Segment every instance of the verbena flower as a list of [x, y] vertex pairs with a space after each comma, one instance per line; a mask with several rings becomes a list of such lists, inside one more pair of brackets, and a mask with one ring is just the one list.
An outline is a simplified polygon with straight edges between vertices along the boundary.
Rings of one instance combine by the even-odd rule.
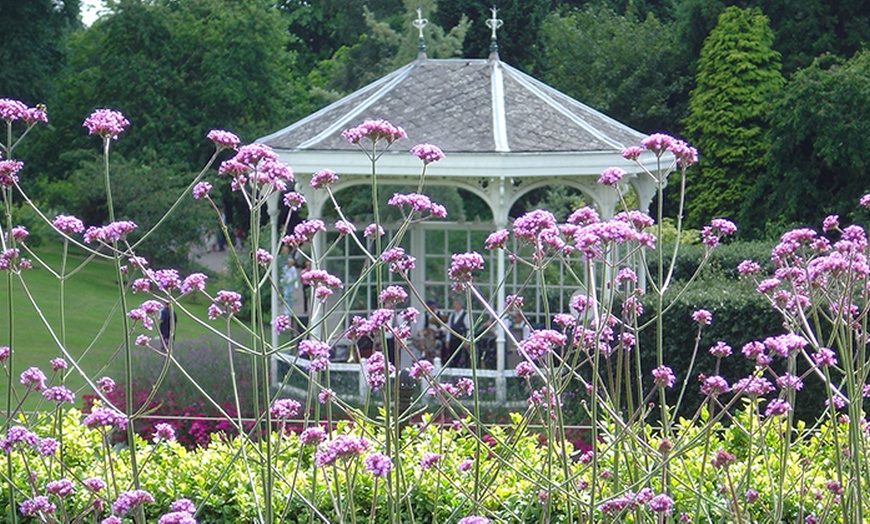
[[357, 144], [363, 139], [367, 139], [373, 142], [384, 140], [389, 144], [401, 138], [407, 138], [406, 132], [400, 127], [395, 126], [386, 120], [381, 119], [377, 120], [366, 120], [357, 126], [346, 130], [340, 134], [352, 144]]
[[418, 379], [426, 376], [430, 376], [434, 369], [434, 365], [427, 360], [419, 360], [410, 367], [409, 373], [412, 378]]
[[75, 393], [74, 393], [66, 387], [61, 385], [62, 386], [54, 386], [43, 391], [43, 396], [45, 399], [59, 404], [65, 402], [73, 404], [75, 400]]
[[728, 466], [736, 461], [736, 456], [721, 449], [718, 449], [714, 455], [712, 462], [713, 466], [717, 469], [722, 468]]
[[491, 520], [481, 516], [472, 515], [461, 518], [456, 524], [491, 524]]
[[364, 238], [371, 238], [375, 236], [383, 236], [385, 233], [384, 229], [378, 224], [372, 223], [367, 226], [364, 230]]
[[131, 123], [120, 112], [108, 109], [97, 109], [84, 121], [83, 126], [87, 128], [90, 135], [97, 134], [106, 139], [117, 139], [118, 135]]
[[739, 394], [745, 394], [751, 396], [762, 396], [774, 390], [774, 386], [765, 378], [751, 375], [736, 381], [732, 387], [732, 392]]
[[718, 375], [707, 377], [702, 377], [702, 384], [700, 390], [701, 394], [708, 396], [717, 396], [726, 393], [730, 390], [727, 380]]
[[167, 513], [159, 517], [158, 524], [197, 524], [197, 521], [190, 512], [182, 511], [176, 511]]
[[14, 160], [0, 160], [0, 187], [5, 188], [9, 188], [15, 185], [19, 181], [18, 174], [24, 165], [23, 162]]
[[379, 300], [385, 307], [392, 308], [397, 304], [403, 302], [408, 299], [408, 294], [401, 286], [395, 285], [391, 285], [382, 290], [379, 296]]
[[48, 482], [45, 489], [47, 493], [59, 496], [60, 497], [66, 497], [72, 493], [74, 486], [70, 480], [66, 479], [57, 480]]
[[105, 407], [96, 407], [83, 419], [83, 426], [90, 428], [99, 428], [109, 426], [115, 426], [119, 429], [126, 429], [127, 422], [127, 418], [124, 414]]
[[325, 369], [329, 363], [329, 358], [330, 346], [324, 342], [310, 339], [302, 340], [298, 345], [298, 351], [300, 356], [304, 356], [310, 358], [310, 369], [314, 371], [319, 371]]
[[429, 452], [425, 452], [422, 456], [420, 461], [420, 465], [421, 469], [425, 470], [429, 469], [433, 466], [440, 460], [441, 456], [440, 454]]
[[27, 114], [27, 110], [28, 106], [19, 100], [4, 98], [0, 98], [0, 118], [1, 118], [9, 122], [25, 118]]
[[472, 277], [472, 270], [483, 270], [484, 261], [483, 257], [478, 253], [474, 252], [467, 252], [465, 253], [456, 253], [451, 256], [451, 264], [448, 270], [448, 275], [450, 279], [458, 283], [466, 283], [471, 281]]
[[121, 515], [125, 515], [132, 510], [146, 503], [152, 503], [155, 501], [153, 496], [147, 491], [139, 489], [121, 492], [118, 497], [114, 502], [112, 506], [113, 512]]
[[484, 245], [485, 249], [489, 250], [498, 249], [503, 249], [506, 245], [510, 233], [504, 229], [500, 229], [490, 234], [485, 241]]
[[106, 488], [107, 486], [106, 482], [101, 479], [94, 477], [88, 478], [82, 481], [82, 484], [89, 490], [95, 493], [99, 492]]
[[717, 358], [724, 358], [729, 357], [732, 353], [732, 348], [722, 341], [718, 341], [717, 343], [708, 350], [711, 355]]
[[241, 142], [238, 136], [228, 131], [216, 129], [212, 129], [207, 135], [207, 139], [208, 139], [215, 143], [218, 150], [227, 149], [235, 149], [239, 146]]
[[102, 377], [96, 381], [97, 386], [100, 388], [103, 393], [108, 394], [112, 393], [115, 389], [116, 384], [112, 378], [108, 377]]
[[322, 189], [337, 182], [339, 178], [333, 171], [326, 169], [313, 173], [309, 185], [313, 188], [318, 189]]
[[192, 190], [192, 195], [194, 199], [198, 200], [206, 197], [213, 187], [208, 181], [203, 181], [196, 184]]
[[395, 372], [395, 368], [392, 363], [386, 362], [382, 352], [375, 352], [366, 360], [366, 379], [371, 389], [376, 391], [385, 385], [387, 380], [388, 375]]
[[291, 317], [288, 315], [277, 315], [272, 321], [272, 326], [276, 333], [282, 333], [291, 329], [293, 323]]
[[340, 459], [347, 460], [359, 456], [363, 453], [368, 450], [369, 444], [364, 438], [341, 434], [331, 441], [322, 445], [321, 449], [315, 452], [314, 462], [317, 467], [322, 467], [333, 464]]
[[364, 471], [372, 473], [374, 477], [379, 477], [383, 478], [389, 475], [393, 465], [391, 459], [382, 453], [377, 452], [369, 455], [364, 459]]
[[783, 399], [776, 398], [770, 400], [765, 410], [765, 416], [769, 417], [776, 416], [782, 416], [793, 410], [791, 406], [787, 401]]
[[431, 144], [420, 144], [413, 146], [409, 151], [420, 159], [426, 164], [438, 161], [444, 158], [444, 153], [439, 147]]
[[355, 225], [351, 222], [344, 220], [336, 220], [334, 227], [339, 233], [343, 235], [350, 235], [356, 231]]
[[305, 204], [306, 200], [304, 196], [296, 192], [292, 191], [285, 194], [283, 198], [283, 204], [287, 207], [292, 211], [298, 210]]
[[675, 382], [675, 376], [670, 367], [662, 365], [653, 370], [652, 373], [656, 387], [661, 387], [672, 388]]
[[291, 399], [276, 399], [272, 404], [270, 411], [271, 416], [276, 419], [288, 419], [297, 416], [302, 405], [298, 401]]
[[651, 499], [647, 504], [647, 505], [651, 511], [666, 514], [670, 514], [673, 508], [674, 500], [666, 494], [658, 494]]
[[36, 367], [31, 367], [20, 374], [20, 383], [26, 387], [40, 392], [46, 389], [45, 383], [46, 377], [40, 369]]
[[300, 442], [304, 445], [315, 446], [326, 440], [326, 432], [321, 426], [314, 426], [306, 429], [300, 434]]
[[598, 179], [598, 183], [604, 185], [613, 186], [617, 184], [627, 173], [623, 169], [615, 167], [611, 167], [604, 170]]
[[56, 510], [56, 506], [45, 496], [39, 495], [21, 502], [19, 509], [20, 513], [25, 516], [37, 517], [40, 515], [52, 515]]
[[171, 425], [167, 423], [157, 423], [154, 427], [153, 439], [156, 441], [160, 441], [173, 442], [176, 440], [176, 435], [175, 428]]
[[691, 314], [692, 320], [700, 324], [711, 325], [712, 321], [712, 313], [705, 309], [698, 309]]
[[205, 292], [206, 283], [208, 276], [202, 273], [193, 273], [184, 279], [180, 286], [180, 290], [182, 294], [187, 294], [196, 291]]

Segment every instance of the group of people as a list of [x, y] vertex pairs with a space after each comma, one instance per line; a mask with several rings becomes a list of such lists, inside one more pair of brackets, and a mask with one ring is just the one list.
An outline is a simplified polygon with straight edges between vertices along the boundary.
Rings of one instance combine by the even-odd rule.
[[[425, 316], [424, 327], [416, 334], [415, 345], [422, 359], [432, 360], [439, 356], [443, 365], [451, 367], [471, 367], [471, 354], [467, 336], [472, 329], [471, 315], [464, 309], [462, 300], [454, 299], [450, 312], [440, 313], [435, 309], [436, 303], [432, 300], [428, 301]], [[477, 358], [476, 366], [492, 369], [496, 368], [496, 327], [493, 319], [489, 319], [479, 324], [475, 331], [475, 354]], [[521, 313], [516, 312], [504, 323], [514, 336], [508, 338], [508, 357], [516, 351], [509, 351], [516, 348], [511, 339], [522, 340], [530, 335], [530, 327]]]

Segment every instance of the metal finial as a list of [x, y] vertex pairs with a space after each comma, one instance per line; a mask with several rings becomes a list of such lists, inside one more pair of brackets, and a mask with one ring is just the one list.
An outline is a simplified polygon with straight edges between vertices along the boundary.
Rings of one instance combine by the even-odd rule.
[[492, 53], [497, 52], [498, 47], [497, 42], [497, 29], [503, 26], [503, 20], [497, 19], [497, 12], [498, 10], [494, 5], [491, 9], [492, 14], [492, 18], [487, 20], [486, 25], [492, 30], [491, 37], [490, 52]]
[[416, 9], [418, 17], [412, 22], [414, 26], [418, 29], [418, 53], [422, 53], [425, 52], [425, 42], [423, 34], [423, 29], [428, 23], [428, 19], [422, 18], [422, 8], [419, 7]]

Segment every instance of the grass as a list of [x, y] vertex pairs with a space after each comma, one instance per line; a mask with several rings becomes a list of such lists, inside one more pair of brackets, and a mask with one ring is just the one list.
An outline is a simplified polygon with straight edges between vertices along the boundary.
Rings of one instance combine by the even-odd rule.
[[[51, 267], [58, 273], [63, 259], [60, 245], [34, 250], [41, 261], [33, 260], [33, 269], [23, 273], [24, 284], [36, 303], [32, 304], [16, 275], [12, 286], [13, 308], [13, 331], [10, 335], [8, 302], [9, 288], [6, 273], [0, 279], [0, 346], [10, 346], [14, 352], [13, 369], [5, 369], [17, 386], [20, 372], [32, 366], [39, 367], [50, 376], [50, 360], [63, 355], [45, 324], [47, 322], [75, 360], [90, 377], [99, 378], [109, 369], [119, 369], [124, 340], [121, 307], [113, 262], [101, 259], [93, 259], [64, 283], [64, 306], [65, 330], [61, 328], [60, 293], [60, 282], [45, 266]], [[185, 340], [199, 337], [208, 333], [207, 329], [179, 312], [176, 340]], [[206, 318], [207, 300], [203, 295], [183, 298], [182, 304], [198, 318]], [[74, 369], [68, 374], [66, 385], [76, 392], [78, 401], [82, 395], [90, 392], [81, 376]], [[66, 272], [70, 271], [86, 260], [84, 253], [77, 250], [69, 255]], [[127, 293], [127, 307], [131, 309], [151, 297]], [[0, 389], [0, 410], [5, 410], [7, 389], [4, 383]], [[35, 398], [24, 406], [30, 410], [36, 406]], [[142, 332], [141, 328], [133, 332], [133, 338]], [[134, 351], [149, 351], [144, 348], [134, 347]], [[147, 335], [157, 336], [156, 328]]]

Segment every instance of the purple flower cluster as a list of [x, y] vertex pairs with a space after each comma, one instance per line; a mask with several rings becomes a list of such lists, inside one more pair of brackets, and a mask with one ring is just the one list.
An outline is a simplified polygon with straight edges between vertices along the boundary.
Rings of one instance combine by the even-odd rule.
[[317, 232], [325, 232], [326, 228], [324, 222], [318, 219], [303, 220], [294, 227], [293, 233], [282, 238], [281, 242], [288, 246], [297, 248], [311, 241]]
[[408, 297], [407, 292], [400, 286], [394, 284], [383, 289], [379, 295], [379, 300], [386, 308], [393, 308], [395, 305], [405, 301]]
[[49, 501], [48, 497], [40, 495], [23, 501], [18, 508], [23, 516], [39, 517], [41, 515], [52, 515], [56, 510], [56, 506]]
[[308, 285], [315, 288], [315, 297], [324, 302], [332, 294], [334, 289], [339, 289], [343, 287], [341, 280], [337, 277], [324, 270], [314, 269], [303, 271], [300, 275], [300, 279], [303, 285]]
[[106, 244], [119, 241], [124, 238], [138, 227], [134, 222], [121, 220], [104, 226], [91, 226], [85, 231], [83, 239], [87, 243], [98, 242]]
[[153, 496], [145, 490], [138, 489], [119, 493], [119, 495], [112, 505], [112, 509], [114, 513], [122, 515], [126, 514], [135, 508], [146, 503], [152, 503], [155, 501]]
[[106, 139], [117, 139], [118, 135], [131, 123], [120, 112], [108, 109], [97, 109], [84, 121], [83, 126], [87, 128], [90, 135], [96, 134]]
[[426, 164], [438, 161], [444, 158], [444, 153], [439, 147], [431, 144], [420, 144], [413, 146], [409, 151], [420, 159]]
[[56, 386], [49, 388], [43, 392], [43, 397], [47, 400], [60, 404], [65, 402], [73, 404], [75, 400], [75, 393], [70, 390], [66, 387], [61, 385], [62, 386]]
[[491, 524], [491, 520], [481, 516], [472, 515], [461, 518], [456, 524]]
[[712, 314], [708, 310], [702, 309], [698, 309], [692, 313], [691, 317], [693, 321], [702, 324], [707, 325], [711, 325], [712, 321]]
[[652, 370], [652, 373], [656, 387], [661, 387], [672, 388], [675, 382], [675, 376], [671, 368], [667, 366], [662, 365]]
[[425, 452], [422, 456], [420, 461], [420, 465], [421, 469], [425, 470], [429, 469], [433, 466], [440, 460], [441, 456], [440, 454], [429, 452]]
[[219, 290], [208, 310], [208, 316], [210, 320], [214, 320], [226, 312], [237, 313], [241, 310], [242, 303], [240, 294], [236, 292], [227, 290]]
[[0, 160], [0, 187], [5, 188], [9, 188], [15, 185], [19, 180], [17, 175], [23, 167], [23, 162], [14, 160]]
[[372, 390], [378, 390], [386, 384], [388, 375], [395, 372], [395, 368], [393, 364], [385, 361], [383, 353], [379, 352], [375, 352], [366, 360], [366, 379], [369, 385]]
[[623, 169], [616, 167], [611, 167], [604, 170], [598, 179], [598, 183], [603, 185], [614, 186], [627, 174]]
[[378, 452], [368, 455], [364, 460], [364, 471], [372, 473], [376, 477], [385, 478], [390, 472], [393, 465], [391, 459], [382, 453]]
[[732, 391], [737, 394], [744, 394], [755, 397], [765, 395], [774, 390], [774, 387], [766, 378], [753, 375], [751, 375], [738, 380], [732, 387]]
[[196, 184], [192, 190], [192, 195], [194, 199], [199, 200], [206, 197], [213, 187], [208, 181], [203, 181]]
[[38, 436], [23, 426], [12, 426], [7, 430], [7, 434], [4, 438], [0, 439], [0, 449], [7, 453], [11, 452], [11, 450], [20, 446], [15, 446], [19, 444], [36, 449], [35, 448], [39, 445], [40, 440]]
[[9, 122], [20, 120], [24, 120], [29, 127], [38, 122], [46, 123], [48, 119], [45, 106], [39, 104], [34, 107], [29, 107], [19, 100], [4, 98], [0, 98], [0, 118]]
[[326, 440], [326, 431], [321, 426], [315, 426], [305, 429], [300, 435], [300, 442], [304, 445], [315, 446]]
[[434, 365], [427, 360], [418, 360], [410, 367], [409, 373], [412, 378], [418, 379], [426, 377], [431, 375], [434, 369]]
[[294, 191], [285, 193], [283, 198], [283, 202], [285, 206], [289, 208], [291, 211], [295, 211], [301, 208], [306, 202], [306, 200], [304, 196]]
[[246, 183], [251, 182], [260, 187], [270, 187], [276, 191], [284, 192], [287, 188], [287, 184], [292, 184], [295, 179], [292, 169], [288, 166], [278, 161], [278, 155], [268, 146], [264, 144], [251, 144], [240, 147], [235, 156], [223, 162], [218, 171], [219, 175], [227, 175], [232, 177], [231, 187], [235, 191], [241, 190]]
[[298, 415], [301, 405], [298, 401], [291, 399], [276, 399], [272, 404], [270, 411], [270, 415], [275, 419], [289, 419]]
[[66, 479], [61, 479], [59, 480], [51, 481], [46, 484], [45, 491], [50, 494], [60, 497], [66, 497], [72, 493], [74, 486], [70, 480]]
[[567, 341], [567, 336], [557, 331], [549, 329], [533, 330], [527, 339], [520, 341], [517, 351], [529, 359], [534, 360], [542, 357], [549, 352], [556, 350], [564, 346]]
[[718, 375], [707, 377], [701, 376], [700, 378], [702, 382], [700, 389], [701, 394], [708, 396], [715, 396], [727, 393], [730, 389], [730, 388], [726, 379]]
[[448, 271], [449, 278], [455, 282], [455, 286], [470, 282], [472, 279], [472, 270], [483, 270], [484, 261], [483, 257], [477, 252], [468, 252], [464, 253], [456, 253], [451, 256], [451, 264]]
[[405, 205], [409, 206], [412, 210], [420, 213], [428, 211], [430, 215], [439, 218], [446, 218], [447, 214], [447, 210], [444, 206], [434, 202], [427, 196], [419, 193], [414, 193], [404, 194], [396, 193], [387, 201], [388, 205], [399, 207]]
[[115, 426], [119, 429], [125, 429], [127, 424], [127, 418], [123, 413], [104, 407], [96, 407], [83, 419], [83, 425], [89, 428], [99, 428], [109, 426]]
[[300, 356], [308, 357], [310, 360], [309, 368], [313, 371], [320, 371], [328, 367], [329, 361], [330, 346], [324, 342], [310, 339], [307, 339], [299, 342], [298, 347], [298, 352]]
[[26, 387], [40, 392], [46, 389], [45, 381], [47, 376], [37, 367], [31, 367], [20, 374], [20, 383]]
[[350, 459], [361, 455], [368, 450], [369, 444], [364, 438], [341, 434], [331, 441], [323, 445], [315, 453], [314, 460], [316, 467], [322, 467], [333, 464], [340, 459]]
[[292, 329], [293, 321], [289, 315], [277, 315], [272, 321], [272, 325], [275, 332], [279, 334]]
[[333, 171], [326, 169], [313, 173], [309, 184], [312, 188], [319, 189], [325, 188], [333, 184], [339, 180], [339, 177]]
[[341, 235], [350, 235], [356, 231], [356, 227], [353, 223], [346, 220], [340, 220], [335, 221], [334, 227]]
[[380, 119], [376, 120], [366, 120], [357, 126], [343, 131], [340, 135], [353, 144], [358, 144], [364, 138], [374, 142], [381, 140], [385, 140], [389, 144], [401, 138], [407, 138], [406, 132], [400, 127], [395, 126], [386, 120]]
[[710, 225], [703, 227], [701, 231], [702, 243], [710, 247], [716, 247], [723, 236], [729, 236], [736, 232], [737, 228], [735, 224], [728, 220], [719, 218], [712, 220]]
[[182, 294], [187, 294], [196, 291], [204, 292], [205, 290], [206, 282], [208, 278], [204, 273], [193, 273], [184, 279], [180, 286], [180, 290]]
[[239, 146], [241, 142], [238, 136], [228, 131], [216, 129], [212, 129], [207, 135], [207, 139], [211, 140], [216, 146], [218, 150], [229, 149], [235, 149]]

